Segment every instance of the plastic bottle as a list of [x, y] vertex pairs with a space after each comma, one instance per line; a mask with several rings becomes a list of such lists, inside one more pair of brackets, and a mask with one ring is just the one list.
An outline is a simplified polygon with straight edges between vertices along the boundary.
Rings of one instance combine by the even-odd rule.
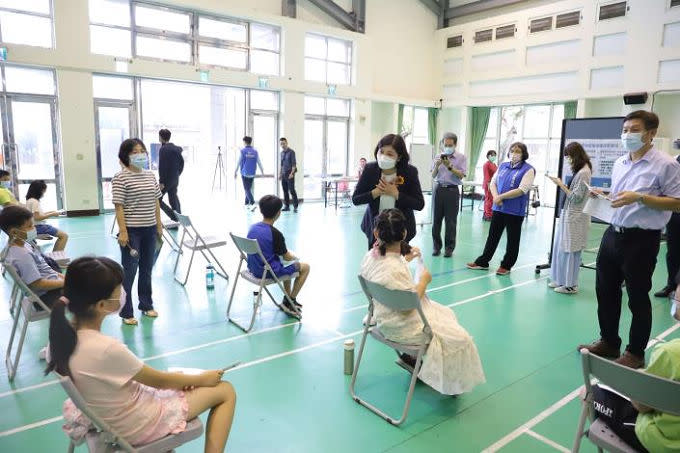
[[349, 339], [344, 341], [344, 375], [352, 375], [354, 367], [354, 354], [355, 344], [353, 339]]
[[213, 289], [214, 287], [214, 277], [215, 273], [214, 268], [212, 264], [208, 264], [206, 267], [206, 288], [209, 289]]

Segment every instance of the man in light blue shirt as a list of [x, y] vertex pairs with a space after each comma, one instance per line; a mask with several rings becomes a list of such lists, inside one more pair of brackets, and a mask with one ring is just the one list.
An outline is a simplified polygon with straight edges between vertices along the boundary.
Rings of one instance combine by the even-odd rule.
[[[603, 235], [597, 259], [596, 280], [596, 291], [598, 302], [598, 316], [601, 339], [589, 345], [580, 345], [596, 355], [617, 359], [617, 363], [633, 368], [644, 367], [644, 351], [650, 336], [652, 320], [651, 304], [649, 294], [652, 284], [652, 277], [659, 249], [661, 231], [668, 221], [673, 211], [680, 211], [680, 164], [670, 156], [654, 148], [652, 143], [660, 121], [655, 113], [644, 111], [635, 111], [626, 116], [621, 137], [622, 145], [629, 152], [617, 160], [612, 171], [611, 204], [616, 210], [610, 226]], [[629, 336], [629, 341], [624, 354], [620, 355], [621, 340], [618, 331], [622, 299], [622, 285], [625, 281], [632, 318]]]
[[252, 138], [248, 136], [243, 137], [244, 147], [240, 152], [240, 157], [235, 172], [234, 177], [236, 178], [240, 167], [245, 196], [245, 205], [247, 206], [251, 205], [255, 209], [255, 202], [252, 190], [253, 183], [256, 173], [256, 165], [260, 170], [263, 176], [264, 174], [263, 168], [260, 160], [258, 151], [252, 147]]

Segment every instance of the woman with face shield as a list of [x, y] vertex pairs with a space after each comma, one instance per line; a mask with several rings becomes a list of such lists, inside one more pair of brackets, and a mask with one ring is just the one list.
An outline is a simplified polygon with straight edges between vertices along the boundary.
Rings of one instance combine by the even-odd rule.
[[402, 137], [396, 134], [388, 134], [379, 141], [373, 153], [377, 161], [366, 164], [352, 196], [353, 205], [367, 205], [361, 225], [361, 229], [367, 237], [369, 251], [376, 240], [373, 235], [374, 225], [374, 218], [384, 210], [394, 208], [398, 209], [406, 216], [407, 234], [405, 240], [406, 245], [415, 236], [416, 228], [414, 210], [422, 210], [424, 206], [424, 201], [416, 167], [409, 164], [409, 157], [405, 143]]
[[517, 141], [510, 146], [510, 160], [502, 163], [492, 178], [489, 187], [493, 200], [493, 213], [487, 239], [483, 253], [473, 262], [467, 264], [468, 268], [476, 270], [488, 270], [490, 261], [494, 254], [504, 230], [508, 229], [506, 251], [499, 267], [496, 271], [497, 275], [508, 275], [517, 260], [521, 236], [521, 226], [527, 211], [529, 195], [535, 176], [535, 169], [525, 161], [529, 158], [526, 144]]

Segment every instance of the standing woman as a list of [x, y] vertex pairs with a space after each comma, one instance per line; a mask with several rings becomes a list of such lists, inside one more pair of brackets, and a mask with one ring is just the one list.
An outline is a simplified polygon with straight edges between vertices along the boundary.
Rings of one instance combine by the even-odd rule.
[[588, 186], [591, 182], [592, 170], [592, 165], [588, 156], [580, 143], [572, 142], [565, 147], [564, 154], [570, 165], [574, 176], [568, 187], [562, 182], [560, 178], [548, 176], [566, 195], [565, 201], [560, 216], [552, 252], [551, 273], [551, 281], [548, 285], [558, 293], [569, 294], [576, 294], [578, 290], [578, 277], [582, 250], [586, 248], [590, 217], [583, 209], [588, 198]]
[[406, 218], [406, 225], [407, 235], [405, 239], [406, 244], [416, 235], [416, 228], [414, 210], [422, 210], [424, 206], [424, 200], [416, 168], [408, 163], [409, 157], [405, 142], [399, 134], [388, 134], [379, 141], [374, 152], [375, 162], [367, 163], [354, 191], [352, 198], [354, 205], [368, 204], [361, 225], [361, 229], [367, 237], [369, 251], [375, 241], [373, 230], [375, 217], [384, 210], [394, 208], [399, 209]]
[[493, 197], [489, 189], [489, 185], [492, 178], [498, 168], [495, 163], [497, 154], [495, 150], [489, 150], [486, 154], [487, 161], [483, 166], [483, 179], [484, 201], [484, 206], [483, 221], [490, 221], [492, 217], [492, 213]]
[[525, 161], [529, 158], [526, 145], [520, 141], [510, 145], [510, 161], [502, 163], [488, 185], [493, 198], [493, 212], [488, 235], [483, 253], [473, 262], [467, 264], [468, 268], [478, 270], [488, 270], [490, 261], [494, 254], [504, 230], [508, 229], [506, 251], [500, 266], [496, 271], [496, 275], [508, 275], [517, 260], [521, 236], [521, 226], [526, 214], [529, 195], [535, 176], [535, 169]]
[[151, 277], [156, 246], [162, 235], [159, 200], [162, 195], [154, 175], [151, 171], [147, 170], [149, 161], [148, 153], [145, 146], [141, 140], [133, 138], [122, 142], [119, 151], [119, 159], [122, 165], [122, 170], [114, 176], [112, 182], [113, 202], [115, 206], [116, 218], [119, 228], [118, 242], [121, 249], [121, 259], [124, 272], [123, 287], [126, 293], [126, 302], [119, 314], [125, 325], [137, 325], [132, 306], [132, 287], [138, 270], [139, 270], [138, 287], [139, 308], [143, 315], [154, 318], [158, 316], [153, 306]]

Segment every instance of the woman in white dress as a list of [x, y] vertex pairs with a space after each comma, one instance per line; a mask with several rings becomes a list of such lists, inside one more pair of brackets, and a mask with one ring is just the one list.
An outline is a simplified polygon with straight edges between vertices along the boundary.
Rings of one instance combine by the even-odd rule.
[[[486, 381], [476, 346], [472, 338], [464, 328], [459, 325], [456, 317], [452, 310], [429, 299], [425, 294], [426, 288], [432, 278], [427, 270], [423, 268], [418, 282], [414, 281], [408, 266], [408, 262], [419, 256], [421, 251], [413, 247], [405, 256], [401, 254], [402, 242], [406, 237], [407, 233], [405, 216], [397, 209], [384, 210], [376, 219], [374, 233], [378, 245], [366, 254], [361, 265], [361, 275], [368, 280], [394, 290], [405, 290], [417, 292], [421, 301], [423, 311], [432, 329], [433, 337], [424, 357], [418, 378], [442, 394], [455, 395], [470, 391], [475, 386]], [[420, 339], [423, 334], [423, 325], [417, 310], [399, 311], [390, 309], [375, 300], [374, 319], [383, 336], [392, 341], [402, 343], [411, 343]], [[402, 355], [402, 360], [413, 363], [414, 357]]]

